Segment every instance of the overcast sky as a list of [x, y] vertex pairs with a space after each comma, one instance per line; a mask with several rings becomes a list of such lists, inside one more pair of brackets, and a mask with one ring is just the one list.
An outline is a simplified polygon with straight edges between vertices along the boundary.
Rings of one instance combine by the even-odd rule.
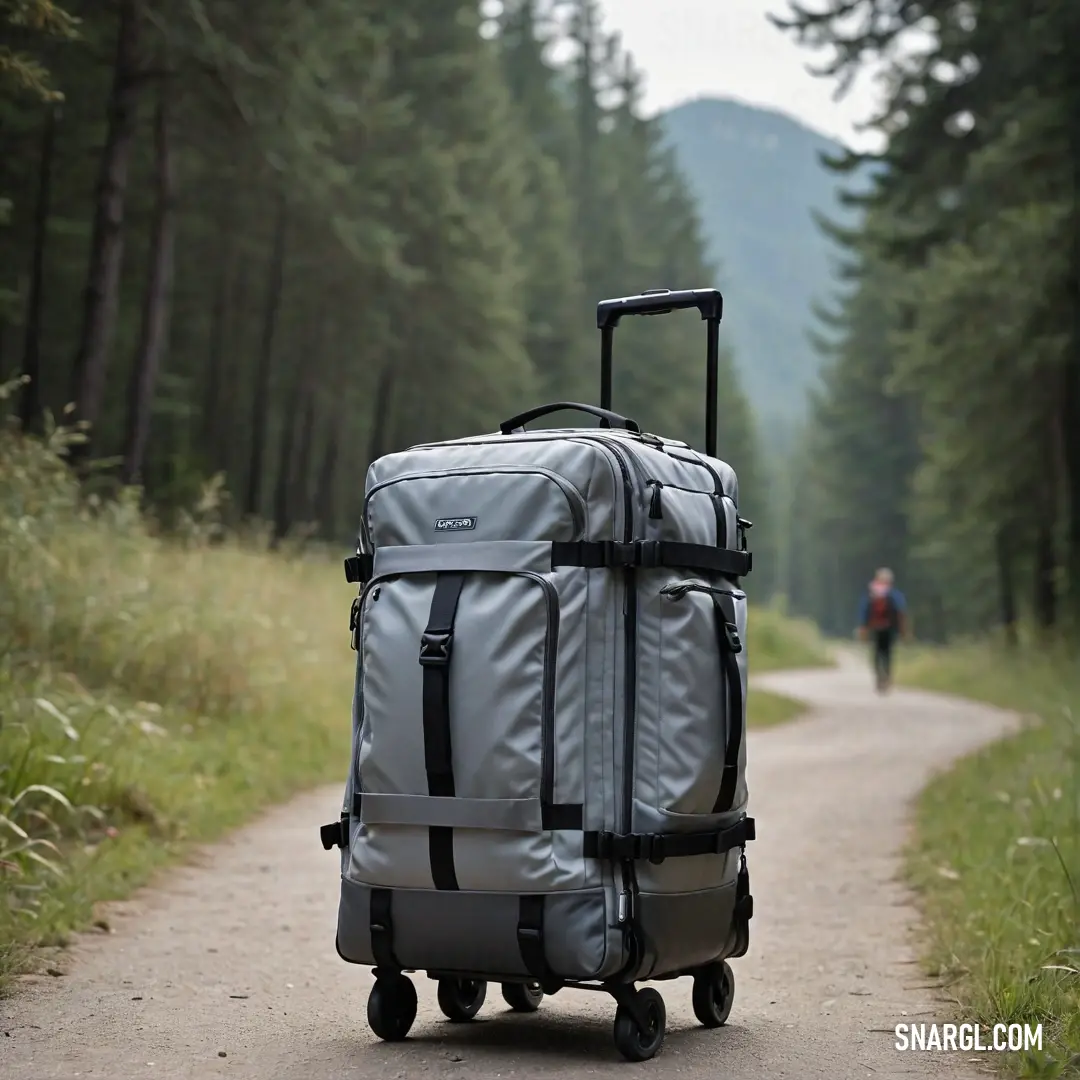
[[807, 73], [806, 64], [819, 59], [766, 21], [765, 13], [788, 14], [787, 0], [601, 0], [607, 29], [621, 32], [624, 47], [632, 53], [646, 77], [645, 107], [649, 113], [701, 95], [726, 96], [784, 111], [823, 133], [861, 147], [868, 146], [868, 137], [855, 134], [853, 124], [873, 113], [876, 100], [872, 82], [863, 78], [840, 103], [832, 100], [833, 83]]

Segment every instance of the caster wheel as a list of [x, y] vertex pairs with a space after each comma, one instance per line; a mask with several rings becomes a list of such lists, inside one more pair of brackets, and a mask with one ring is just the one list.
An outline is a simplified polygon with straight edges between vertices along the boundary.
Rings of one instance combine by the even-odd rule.
[[735, 980], [733, 970], [726, 960], [718, 964], [711, 965], [694, 976], [692, 996], [693, 1011], [701, 1024], [707, 1028], [715, 1028], [725, 1024], [731, 1011], [735, 992]]
[[543, 991], [537, 983], [503, 983], [501, 988], [503, 997], [506, 1002], [514, 1011], [528, 1013], [537, 1011], [545, 995]]
[[641, 1062], [651, 1059], [660, 1049], [664, 1041], [666, 1026], [666, 1007], [662, 996], [655, 989], [647, 987], [636, 992], [635, 1003], [648, 1018], [647, 1029], [641, 1029], [630, 1012], [621, 1006], [617, 1009], [614, 1024], [614, 1039], [616, 1047], [625, 1059], [635, 1062]]
[[367, 1009], [368, 1024], [374, 1034], [384, 1041], [401, 1041], [406, 1037], [417, 1015], [417, 995], [413, 983], [403, 975], [376, 979], [368, 998]]
[[455, 1022], [465, 1022], [473, 1019], [479, 1011], [486, 998], [487, 982], [475, 980], [441, 979], [438, 984], [438, 1002], [441, 1010], [448, 1019]]

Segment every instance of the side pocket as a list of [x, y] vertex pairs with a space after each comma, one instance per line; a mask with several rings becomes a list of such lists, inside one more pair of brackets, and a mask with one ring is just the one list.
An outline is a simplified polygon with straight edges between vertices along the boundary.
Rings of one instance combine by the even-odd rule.
[[663, 680], [661, 689], [658, 758], [657, 809], [681, 814], [704, 815], [731, 811], [738, 802], [746, 715], [745, 661], [741, 661], [746, 619], [746, 594], [709, 585], [703, 582], [684, 580], [667, 584], [659, 592], [673, 607], [664, 620], [662, 656]]

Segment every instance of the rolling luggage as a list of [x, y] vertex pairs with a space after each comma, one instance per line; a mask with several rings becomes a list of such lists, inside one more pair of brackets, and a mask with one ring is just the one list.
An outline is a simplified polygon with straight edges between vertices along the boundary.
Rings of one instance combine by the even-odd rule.
[[[752, 569], [734, 470], [716, 457], [719, 291], [706, 289], [650, 293], [600, 302], [601, 406], [556, 402], [505, 420], [498, 432], [415, 447], [377, 459], [368, 470], [358, 552], [345, 562], [348, 581], [361, 584], [349, 620], [356, 665], [351, 762], [340, 819], [320, 830], [323, 846], [341, 848], [341, 886], [336, 945], [342, 960], [375, 968], [367, 1012], [370, 1028], [384, 1040], [405, 1039], [417, 1013], [413, 971], [437, 980], [439, 1007], [453, 1021], [474, 1018], [494, 981], [511, 1009], [529, 1013], [564, 986], [606, 991], [615, 998], [614, 1043], [627, 1060], [646, 1061], [660, 1049], [666, 1028], [663, 996], [635, 982], [693, 976], [693, 1011], [707, 1028], [726, 1023], [735, 983], [728, 959], [747, 952], [752, 905], [745, 847], [755, 837], [745, 784], [746, 596], [737, 583]], [[611, 410], [612, 341], [621, 317], [695, 308], [707, 325], [706, 453], [648, 433]], [[526, 424], [567, 408], [600, 418], [599, 427], [526, 430]]]

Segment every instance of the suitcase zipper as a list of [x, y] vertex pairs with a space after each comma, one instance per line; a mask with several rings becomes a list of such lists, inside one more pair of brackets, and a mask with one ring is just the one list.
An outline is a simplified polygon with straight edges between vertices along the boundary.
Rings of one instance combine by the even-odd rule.
[[519, 574], [539, 584], [544, 592], [547, 617], [542, 695], [541, 744], [541, 801], [549, 805], [554, 802], [555, 700], [559, 627], [559, 608], [557, 591], [551, 581], [538, 574], [524, 572]]
[[649, 519], [663, 519], [662, 493], [664, 489], [702, 495], [710, 498], [713, 502], [718, 522], [721, 521], [716, 492], [699, 489], [693, 489], [674, 484], [666, 483], [656, 479], [648, 479], [645, 486], [653, 488], [650, 498], [649, 509]]
[[723, 507], [722, 500], [727, 496], [717, 471], [705, 461], [700, 458], [692, 458], [671, 452], [669, 456], [674, 459], [706, 469], [714, 481], [714, 490], [712, 494], [716, 519], [717, 547], [728, 547], [726, 514]]
[[[637, 605], [636, 572], [632, 567], [624, 570], [625, 620], [625, 688], [623, 767], [624, 773], [623, 830], [629, 831], [632, 817], [635, 716]], [[615, 441], [593, 436], [594, 440], [610, 450], [618, 463], [623, 480], [624, 494], [624, 542], [632, 543], [634, 535], [634, 492], [631, 474], [622, 452]]]
[[385, 488], [404, 481], [423, 479], [438, 479], [465, 475], [530, 474], [544, 477], [560, 488], [569, 506], [573, 523], [575, 540], [584, 535], [587, 513], [585, 499], [579, 490], [564, 477], [550, 470], [537, 466], [500, 465], [487, 467], [474, 466], [455, 469], [412, 472], [399, 475], [375, 485], [366, 494], [362, 510], [362, 520], [366, 530], [368, 526], [368, 510], [370, 501], [374, 494]]
[[[684, 597], [690, 592], [696, 592], [714, 596], [722, 595], [737, 599], [745, 599], [745, 594], [712, 586], [700, 581], [681, 581], [667, 584], [660, 589], [660, 594], [665, 596], [672, 600], [677, 601]], [[742, 650], [742, 646], [737, 627], [724, 621], [724, 633], [732, 650], [737, 653]]]
[[[631, 827], [634, 784], [634, 756], [636, 708], [637, 589], [636, 570], [629, 568], [624, 571], [624, 613], [625, 635], [624, 694], [625, 700], [624, 719], [622, 831], [629, 832]], [[591, 440], [607, 448], [616, 459], [623, 479], [624, 499], [624, 541], [628, 543], [634, 540], [634, 488], [629, 466], [616, 441], [593, 436]], [[619, 895], [616, 914], [619, 926], [634, 920], [638, 887], [635, 865], [632, 860], [624, 860], [621, 864], [622, 889]], [[627, 955], [632, 959], [636, 953], [631, 948]]]
[[688, 592], [701, 592], [716, 595], [726, 595], [738, 599], [745, 598], [743, 592], [720, 588], [697, 580], [670, 582], [660, 589], [660, 593], [674, 600], [680, 599]]
[[663, 518], [662, 505], [662, 490], [664, 486], [662, 482], [658, 480], [651, 479], [646, 481], [646, 485], [653, 488], [650, 500], [649, 512], [648, 517], [654, 520]]

